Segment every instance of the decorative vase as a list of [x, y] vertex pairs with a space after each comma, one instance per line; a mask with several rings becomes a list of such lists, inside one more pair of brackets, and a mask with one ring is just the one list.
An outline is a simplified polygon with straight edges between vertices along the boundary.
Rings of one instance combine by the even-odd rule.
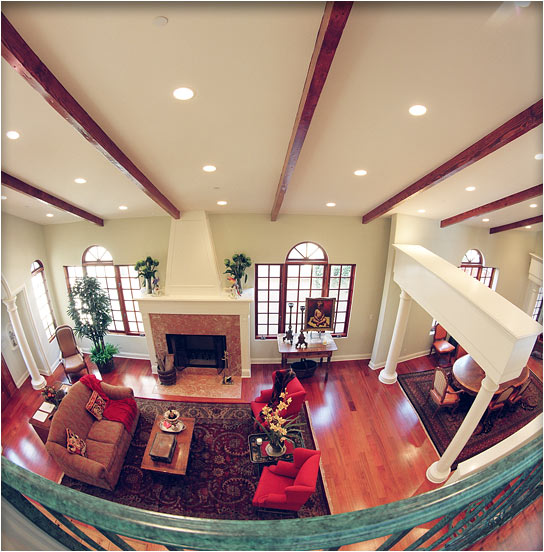
[[147, 279], [146, 282], [146, 294], [152, 294], [152, 286], [151, 279]]
[[284, 445], [279, 448], [274, 447], [271, 443], [268, 443], [265, 448], [265, 450], [268, 456], [274, 457], [278, 457], [283, 455], [286, 451], [286, 446]]

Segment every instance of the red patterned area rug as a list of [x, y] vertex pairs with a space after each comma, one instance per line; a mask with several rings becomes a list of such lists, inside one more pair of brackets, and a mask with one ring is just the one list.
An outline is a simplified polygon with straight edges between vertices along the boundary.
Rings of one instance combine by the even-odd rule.
[[[434, 369], [420, 372], [399, 375], [398, 380], [402, 388], [415, 409], [422, 423], [439, 454], [443, 453], [456, 433], [472, 403], [475, 398], [465, 393], [461, 395], [462, 399], [457, 411], [453, 413], [448, 409], [437, 409], [429, 396], [433, 383]], [[480, 423], [451, 468], [456, 468], [458, 463], [478, 454], [498, 443], [524, 426], [542, 412], [542, 382], [530, 371], [530, 384], [524, 393], [523, 398], [515, 409], [504, 408], [497, 414], [492, 414], [484, 424]]]
[[[248, 520], [269, 519], [275, 518], [278, 514], [258, 512], [251, 503], [259, 478], [258, 471], [250, 461], [248, 445], [248, 434], [255, 433], [249, 404], [221, 404], [176, 402], [136, 398], [141, 414], [135, 435], [129, 448], [119, 481], [114, 491], [108, 491], [64, 476], [61, 484], [91, 495], [125, 505], [168, 514], [218, 519]], [[174, 408], [180, 411], [182, 417], [196, 418], [187, 472], [186, 476], [157, 473], [139, 469], [152, 426], [157, 414], [162, 413], [169, 408]], [[298, 517], [311, 517], [331, 514], [320, 473], [316, 491], [298, 513]], [[305, 448], [316, 449], [310, 427], [308, 414], [304, 407], [299, 415]], [[287, 511], [285, 517], [296, 517], [295, 513]]]

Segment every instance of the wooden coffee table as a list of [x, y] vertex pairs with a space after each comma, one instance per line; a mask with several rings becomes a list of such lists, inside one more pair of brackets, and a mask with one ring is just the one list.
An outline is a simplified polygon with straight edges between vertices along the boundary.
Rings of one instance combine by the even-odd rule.
[[156, 418], [146, 447], [141, 465], [141, 469], [165, 473], [182, 475], [186, 474], [187, 467], [195, 421], [193, 418], [181, 418], [186, 427], [182, 432], [172, 434], [176, 437], [177, 444], [171, 463], [153, 461], [150, 456], [149, 452], [156, 434], [162, 431], [159, 426], [160, 421], [164, 418], [161, 413]]

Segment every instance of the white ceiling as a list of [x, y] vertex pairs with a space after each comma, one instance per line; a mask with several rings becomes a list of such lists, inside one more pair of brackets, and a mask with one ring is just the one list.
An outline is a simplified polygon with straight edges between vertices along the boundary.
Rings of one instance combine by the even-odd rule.
[[[3, 2], [2, 11], [57, 78], [150, 180], [182, 211], [200, 209], [210, 212], [270, 213], [325, 3], [163, 3]], [[430, 3], [354, 3], [280, 214], [362, 215], [452, 157], [542, 97], [542, 4], [533, 1], [527, 9], [493, 2]], [[2, 66], [2, 170], [106, 219], [165, 213], [87, 142], [3, 61]], [[542, 183], [542, 163], [533, 157], [542, 150], [542, 125], [458, 174], [404, 202], [392, 212], [442, 219]], [[44, 224], [74, 221], [78, 218], [2, 187], [4, 211]], [[490, 223], [470, 219], [466, 224], [495, 226], [542, 214], [542, 197], [486, 215]], [[174, 99], [171, 91], [182, 85], [195, 89], [195, 98], [184, 103]], [[428, 107], [424, 117], [411, 117], [407, 109], [418, 102]], [[22, 137], [14, 142], [4, 138], [6, 130], [17, 129]], [[158, 14], [170, 19], [163, 28], [152, 24]], [[215, 174], [201, 171], [205, 163], [218, 166]], [[368, 175], [356, 178], [354, 169], [366, 168]], [[86, 177], [87, 184], [73, 184], [76, 176]], [[227, 200], [229, 205], [219, 208], [216, 200]], [[474, 192], [463, 191], [469, 185], [477, 186]], [[119, 212], [122, 203], [130, 208]]]

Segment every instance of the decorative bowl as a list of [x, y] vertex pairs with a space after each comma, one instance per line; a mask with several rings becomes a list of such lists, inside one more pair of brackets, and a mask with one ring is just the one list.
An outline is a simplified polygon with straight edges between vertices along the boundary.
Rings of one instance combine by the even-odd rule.
[[172, 424], [174, 424], [179, 420], [180, 416], [180, 412], [174, 409], [168, 409], [163, 415], [164, 420], [165, 420], [171, 423]]

